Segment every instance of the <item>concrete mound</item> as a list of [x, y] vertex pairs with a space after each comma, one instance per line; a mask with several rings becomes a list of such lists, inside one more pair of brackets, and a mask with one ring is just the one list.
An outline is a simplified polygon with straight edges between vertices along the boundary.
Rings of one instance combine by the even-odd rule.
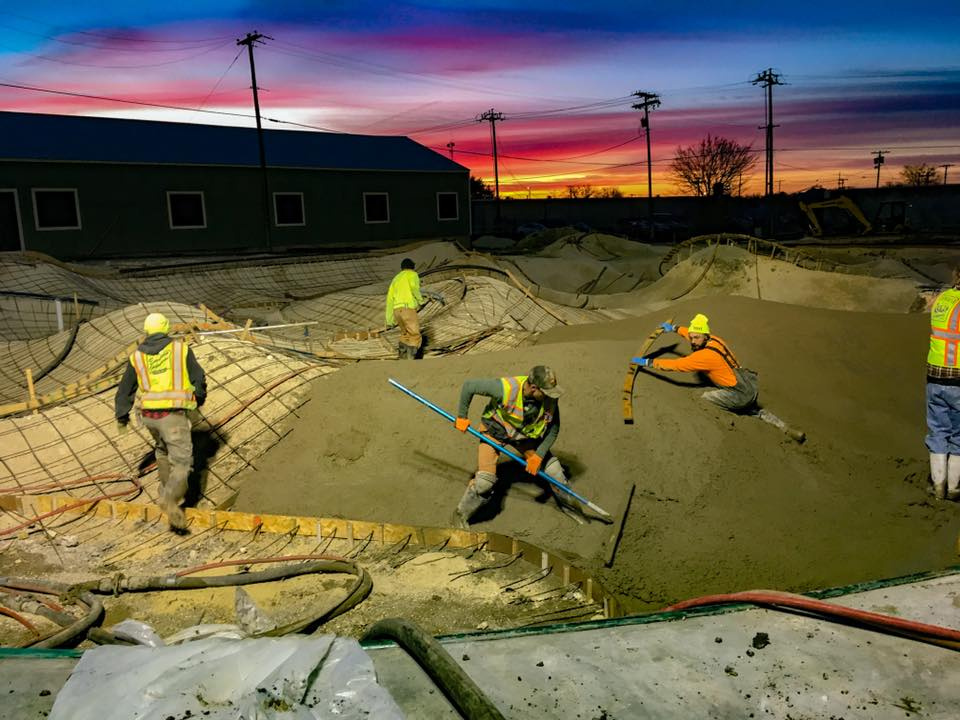
[[[525, 373], [536, 363], [552, 364], [566, 390], [556, 454], [569, 469], [574, 489], [617, 516], [633, 483], [637, 490], [613, 568], [600, 574], [632, 609], [650, 608], [695, 595], [760, 587], [804, 590], [949, 566], [960, 521], [960, 506], [935, 502], [926, 493], [923, 398], [926, 317], [901, 313], [849, 313], [733, 297], [703, 297], [679, 302], [635, 319], [553, 328], [535, 346], [469, 357], [363, 363], [318, 380], [296, 426], [243, 480], [237, 507], [242, 510], [352, 517], [429, 526], [444, 526], [476, 464], [476, 441], [454, 431], [450, 423], [387, 383], [390, 376], [454, 414], [463, 379]], [[649, 331], [669, 315], [683, 324], [696, 312], [706, 312], [716, 333], [728, 341], [743, 364], [759, 372], [762, 404], [809, 435], [802, 447], [766, 423], [725, 413], [703, 402], [691, 376], [641, 373], [634, 388], [635, 425], [623, 424], [620, 399], [627, 363]], [[480, 527], [498, 530], [565, 553], [598, 570], [611, 527], [597, 523], [577, 526], [517, 467], [507, 465], [500, 476], [516, 481]], [[678, 351], [688, 351], [677, 336], [664, 336], [657, 347], [679, 342]], [[469, 416], [476, 422], [485, 403], [476, 397]]]

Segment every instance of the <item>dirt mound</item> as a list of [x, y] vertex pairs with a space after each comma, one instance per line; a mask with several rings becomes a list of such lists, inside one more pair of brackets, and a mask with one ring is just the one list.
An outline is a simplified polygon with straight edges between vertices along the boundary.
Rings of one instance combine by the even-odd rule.
[[[537, 362], [553, 365], [566, 389], [557, 455], [570, 468], [574, 488], [616, 516], [632, 483], [637, 489], [614, 567], [600, 575], [634, 609], [652, 608], [676, 599], [712, 592], [764, 587], [800, 590], [891, 576], [950, 564], [960, 523], [960, 506], [932, 502], [926, 495], [923, 400], [926, 318], [921, 315], [836, 312], [733, 297], [688, 300], [638, 319], [556, 328], [541, 336], [539, 345], [480, 356], [360, 363], [315, 381], [313, 397], [290, 434], [244, 475], [237, 506], [241, 510], [348, 517], [444, 527], [476, 464], [476, 442], [455, 432], [448, 422], [387, 383], [390, 376], [453, 413], [463, 379], [524, 373]], [[767, 424], [717, 411], [699, 399], [700, 390], [680, 384], [694, 378], [675, 374], [666, 381], [646, 372], [636, 379], [634, 426], [623, 425], [619, 394], [628, 360], [655, 324], [671, 315], [683, 323], [696, 312], [705, 312], [745, 365], [759, 371], [763, 404], [808, 433], [809, 441], [800, 447]], [[568, 553], [596, 569], [602, 564], [611, 527], [595, 523], [579, 527], [557, 510], [532, 483], [516, 482], [484, 526]], [[522, 469], [503, 467], [500, 476], [523, 479]], [[470, 416], [476, 421], [484, 404], [476, 398]]]
[[908, 312], [916, 300], [918, 284], [917, 279], [893, 279], [804, 269], [780, 260], [772, 260], [733, 246], [715, 246], [698, 251], [669, 270], [664, 277], [634, 293], [617, 297], [614, 307], [655, 308], [679, 299], [734, 295], [818, 308], [881, 312]]

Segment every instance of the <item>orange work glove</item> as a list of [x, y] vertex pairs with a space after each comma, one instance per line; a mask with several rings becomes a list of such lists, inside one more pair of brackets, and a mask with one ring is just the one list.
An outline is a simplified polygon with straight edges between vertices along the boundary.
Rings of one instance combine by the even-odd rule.
[[542, 462], [542, 458], [536, 454], [529, 455], [526, 460], [526, 472], [532, 475], [536, 475], [539, 471]]
[[455, 421], [455, 428], [464, 434], [470, 426], [470, 422], [468, 418], [458, 417]]

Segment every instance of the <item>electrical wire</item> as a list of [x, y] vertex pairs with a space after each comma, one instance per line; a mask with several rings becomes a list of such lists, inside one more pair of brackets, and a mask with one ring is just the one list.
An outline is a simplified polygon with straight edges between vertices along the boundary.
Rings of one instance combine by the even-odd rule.
[[[89, 63], [66, 60], [59, 58], [33, 53], [19, 51], [19, 54], [36, 59], [72, 66], [108, 69], [133, 69], [148, 68], [166, 66], [198, 58], [228, 45], [230, 43], [222, 43], [213, 47], [206, 49], [201, 52], [177, 59], [162, 62], [142, 64], [115, 64]], [[10, 50], [9, 46], [3, 46]]]

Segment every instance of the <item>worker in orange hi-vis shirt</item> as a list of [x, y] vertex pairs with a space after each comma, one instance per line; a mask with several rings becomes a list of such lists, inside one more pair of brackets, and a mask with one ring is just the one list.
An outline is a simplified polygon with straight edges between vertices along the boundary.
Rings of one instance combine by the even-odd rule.
[[651, 367], [658, 370], [703, 373], [715, 388], [704, 393], [702, 398], [722, 408], [733, 412], [751, 414], [757, 414], [758, 382], [757, 373], [741, 366], [728, 346], [721, 338], [711, 335], [708, 319], [704, 314], [697, 314], [690, 322], [689, 326], [675, 326], [667, 322], [660, 324], [664, 331], [677, 333], [690, 342], [693, 352], [687, 356], [675, 359], [655, 358], [634, 358], [633, 362], [642, 367]]

